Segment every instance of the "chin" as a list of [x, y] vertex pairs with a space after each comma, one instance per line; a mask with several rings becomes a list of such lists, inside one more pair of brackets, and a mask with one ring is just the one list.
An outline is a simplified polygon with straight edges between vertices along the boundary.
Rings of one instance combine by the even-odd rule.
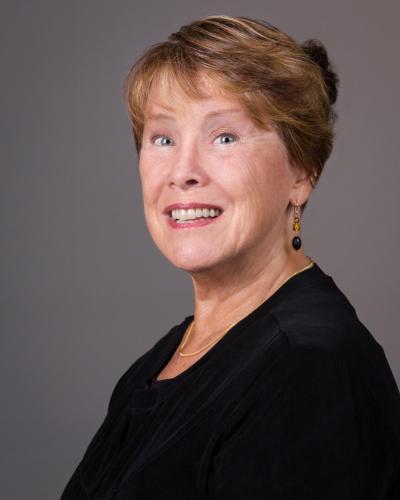
[[180, 269], [190, 273], [205, 271], [216, 265], [215, 258], [209, 254], [209, 250], [201, 252], [201, 249], [185, 248], [181, 247], [172, 251], [170, 250], [166, 253], [163, 252], [166, 257], [171, 263], [171, 264]]

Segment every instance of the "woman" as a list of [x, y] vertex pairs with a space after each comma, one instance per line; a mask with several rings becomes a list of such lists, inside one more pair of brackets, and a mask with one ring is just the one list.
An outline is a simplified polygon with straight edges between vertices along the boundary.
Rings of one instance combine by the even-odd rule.
[[62, 500], [99, 499], [166, 499], [371, 500], [400, 498], [400, 395], [382, 348], [359, 320], [353, 307], [328, 275], [304, 253], [300, 233], [301, 215], [331, 151], [335, 114], [332, 107], [337, 95], [337, 78], [319, 41], [309, 41], [301, 45], [269, 24], [242, 17], [212, 16], [183, 27], [165, 42], [151, 47], [134, 65], [127, 78], [126, 95], [138, 153], [146, 222], [156, 245], [172, 264], [189, 273], [194, 284], [195, 310], [136, 361], [120, 379], [112, 395], [106, 417], [62, 495]]

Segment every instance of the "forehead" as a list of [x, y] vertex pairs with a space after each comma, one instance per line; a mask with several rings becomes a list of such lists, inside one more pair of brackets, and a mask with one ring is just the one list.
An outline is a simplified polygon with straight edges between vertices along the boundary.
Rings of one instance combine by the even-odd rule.
[[152, 82], [144, 108], [144, 118], [147, 120], [159, 116], [164, 112], [183, 114], [186, 112], [190, 113], [194, 106], [208, 116], [215, 116], [226, 112], [247, 115], [246, 111], [237, 97], [223, 89], [213, 80], [205, 75], [199, 74], [191, 87], [169, 77], [159, 77]]

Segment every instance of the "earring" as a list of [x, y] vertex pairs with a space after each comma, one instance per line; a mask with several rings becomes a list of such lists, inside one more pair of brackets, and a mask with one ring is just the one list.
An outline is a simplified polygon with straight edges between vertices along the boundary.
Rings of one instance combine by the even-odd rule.
[[[295, 204], [297, 205], [294, 208], [294, 213], [293, 230], [297, 233], [299, 233], [301, 228], [300, 219], [300, 210], [299, 205]], [[293, 237], [292, 241], [292, 245], [295, 250], [299, 250], [302, 244], [301, 238], [297, 235]]]

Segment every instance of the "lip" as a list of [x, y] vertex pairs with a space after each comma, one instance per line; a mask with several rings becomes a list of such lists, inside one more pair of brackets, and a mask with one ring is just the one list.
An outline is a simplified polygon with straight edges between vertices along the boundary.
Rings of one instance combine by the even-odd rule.
[[206, 203], [192, 202], [190, 203], [176, 203], [169, 205], [164, 209], [163, 213], [167, 215], [169, 215], [170, 214], [172, 210], [179, 209], [202, 208], [211, 208], [220, 210], [222, 214], [223, 210], [220, 206], [212, 204]]
[[168, 223], [171, 228], [180, 230], [187, 229], [192, 229], [202, 227], [211, 224], [216, 223], [220, 218], [220, 216], [211, 218], [203, 219], [197, 219], [185, 222], [180, 223], [176, 222], [173, 218], [168, 217]]

